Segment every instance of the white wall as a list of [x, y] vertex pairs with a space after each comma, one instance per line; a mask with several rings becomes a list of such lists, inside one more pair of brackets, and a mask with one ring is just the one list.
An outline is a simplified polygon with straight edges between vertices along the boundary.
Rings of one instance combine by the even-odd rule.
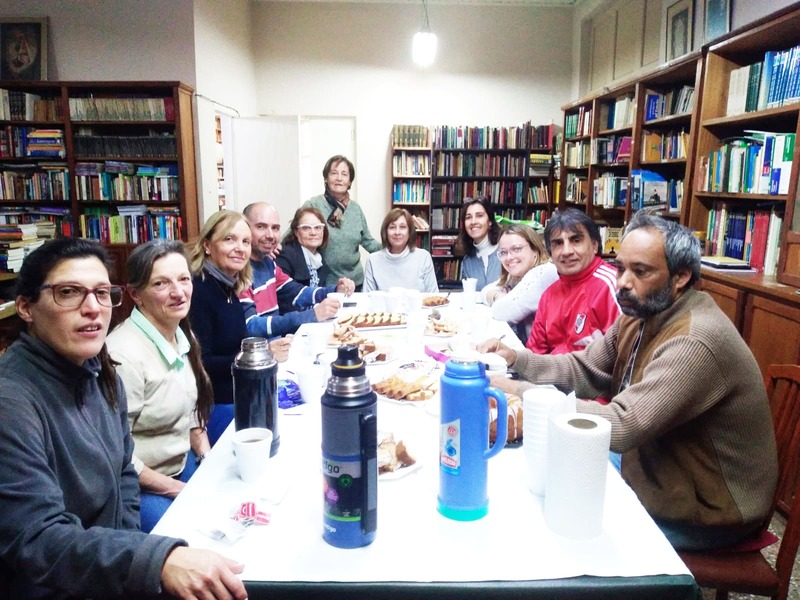
[[0, 17], [48, 17], [49, 36], [48, 55], [48, 80], [179, 80], [195, 86], [195, 57], [192, 0], [1, 0], [0, 5]]
[[217, 112], [233, 116], [249, 117], [255, 114], [255, 75], [252, 51], [252, 25], [250, 0], [194, 0], [194, 39], [196, 63], [196, 146], [198, 169], [198, 190], [201, 225], [210, 214], [218, 209], [215, 133], [215, 116]]
[[430, 25], [439, 38], [439, 52], [434, 66], [426, 71], [417, 70], [411, 62], [411, 39], [422, 23], [422, 4], [388, 4], [255, 2], [253, 9], [258, 114], [285, 115], [355, 116], [357, 124], [357, 162], [358, 196], [375, 236], [390, 200], [389, 142], [392, 124], [513, 125], [530, 119], [536, 124], [561, 122], [560, 107], [571, 96], [572, 9], [559, 8], [429, 5]]

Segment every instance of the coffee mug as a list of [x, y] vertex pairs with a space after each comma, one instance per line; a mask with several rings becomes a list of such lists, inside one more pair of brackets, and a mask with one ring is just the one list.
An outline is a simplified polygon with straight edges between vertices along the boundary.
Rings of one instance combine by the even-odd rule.
[[234, 433], [233, 440], [233, 448], [241, 479], [246, 482], [257, 482], [265, 475], [270, 455], [270, 451], [273, 435], [271, 430], [265, 428], [255, 427], [242, 429]]

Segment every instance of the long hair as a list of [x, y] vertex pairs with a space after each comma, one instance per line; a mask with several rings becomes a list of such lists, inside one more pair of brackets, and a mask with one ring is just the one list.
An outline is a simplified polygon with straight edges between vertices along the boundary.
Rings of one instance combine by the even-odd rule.
[[382, 223], [380, 231], [382, 246], [385, 249], [390, 247], [388, 236], [388, 228], [393, 222], [402, 217], [404, 218], [408, 226], [409, 234], [409, 238], [407, 242], [407, 246], [411, 252], [416, 248], [416, 228], [414, 224], [413, 218], [407, 209], [400, 208], [394, 208], [386, 215]]
[[300, 207], [296, 212], [290, 224], [290, 228], [281, 241], [285, 245], [292, 243], [299, 242], [297, 235], [298, 227], [303, 216], [307, 214], [313, 214], [323, 225], [323, 239], [319, 249], [323, 249], [327, 246], [329, 239], [329, 233], [325, 219], [322, 214], [317, 208], [311, 207]]
[[465, 224], [467, 209], [471, 206], [477, 204], [481, 205], [484, 209], [489, 220], [489, 226], [488, 237], [491, 245], [496, 245], [499, 238], [500, 228], [495, 219], [494, 210], [489, 199], [484, 197], [478, 198], [466, 198], [460, 209], [459, 222], [459, 232], [454, 247], [454, 254], [461, 257], [466, 256], [474, 256], [477, 252], [474, 242], [471, 237], [467, 234]]
[[[36, 303], [40, 299], [42, 286], [52, 270], [63, 261], [95, 257], [105, 266], [106, 271], [110, 271], [110, 261], [108, 253], [101, 244], [89, 240], [72, 238], [59, 238], [46, 243], [29, 254], [25, 259], [17, 277], [15, 295], [25, 297], [30, 303]], [[100, 362], [99, 387], [109, 405], [115, 409], [118, 405], [118, 391], [115, 365], [119, 364], [111, 359], [104, 343], [97, 357]], [[28, 325], [23, 325], [22, 330], [26, 330]]]
[[[196, 241], [190, 249], [190, 268], [193, 274], [203, 276], [203, 268], [208, 258], [205, 252], [204, 241], [212, 242], [223, 238], [228, 235], [235, 225], [240, 221], [244, 222], [249, 228], [249, 224], [244, 216], [236, 212], [228, 210], [221, 210], [211, 215], [204, 224]], [[253, 280], [253, 272], [248, 260], [243, 268], [236, 276], [235, 292], [239, 294], [250, 286]]]
[[[541, 237], [532, 227], [522, 224], [511, 224], [502, 228], [498, 239], [498, 243], [503, 236], [513, 234], [523, 238], [527, 242], [531, 249], [538, 253], [538, 257], [535, 263], [531, 268], [538, 266], [547, 262], [549, 257], [546, 251], [544, 243]], [[501, 274], [498, 281], [498, 285], [502, 287], [508, 282], [510, 275], [501, 261]]]
[[[140, 292], [146, 287], [149, 282], [155, 262], [171, 254], [177, 254], [183, 257], [187, 263], [187, 270], [189, 261], [186, 247], [182, 242], [178, 241], [162, 239], [156, 239], [137, 246], [130, 254], [127, 263], [128, 287]], [[197, 389], [197, 402], [195, 408], [196, 417], [201, 427], [205, 427], [209, 421], [214, 402], [213, 389], [210, 379], [202, 363], [200, 345], [194, 334], [188, 316], [181, 319], [179, 323], [180, 328], [186, 336], [190, 344], [188, 358], [195, 377]]]

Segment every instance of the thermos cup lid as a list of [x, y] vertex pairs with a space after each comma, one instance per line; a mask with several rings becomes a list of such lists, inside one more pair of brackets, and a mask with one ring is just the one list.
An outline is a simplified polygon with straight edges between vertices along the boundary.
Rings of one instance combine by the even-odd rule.
[[465, 349], [452, 352], [450, 356], [450, 360], [461, 363], [474, 363], [481, 362], [481, 355], [478, 351], [469, 349]]
[[234, 360], [235, 367], [246, 369], [258, 369], [278, 364], [269, 348], [268, 340], [262, 337], [247, 337], [242, 340], [241, 345], [241, 350], [236, 356]]
[[354, 345], [343, 345], [338, 348], [338, 353], [337, 358], [332, 364], [332, 373], [334, 376], [347, 377], [356, 377], [365, 374], [365, 365], [359, 353], [358, 347]]

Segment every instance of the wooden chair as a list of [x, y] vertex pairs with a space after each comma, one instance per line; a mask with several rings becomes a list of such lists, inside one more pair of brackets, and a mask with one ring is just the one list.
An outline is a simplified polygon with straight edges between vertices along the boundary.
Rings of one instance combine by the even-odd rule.
[[707, 552], [678, 552], [701, 587], [717, 589], [716, 600], [728, 599], [728, 591], [770, 597], [776, 600], [786, 600], [800, 539], [800, 504], [797, 500], [800, 458], [800, 365], [771, 365], [768, 370], [766, 383], [777, 444], [779, 468], [778, 484], [770, 518], [777, 507], [786, 517], [786, 527], [780, 543], [774, 570], [759, 550], [740, 552], [711, 551]]

